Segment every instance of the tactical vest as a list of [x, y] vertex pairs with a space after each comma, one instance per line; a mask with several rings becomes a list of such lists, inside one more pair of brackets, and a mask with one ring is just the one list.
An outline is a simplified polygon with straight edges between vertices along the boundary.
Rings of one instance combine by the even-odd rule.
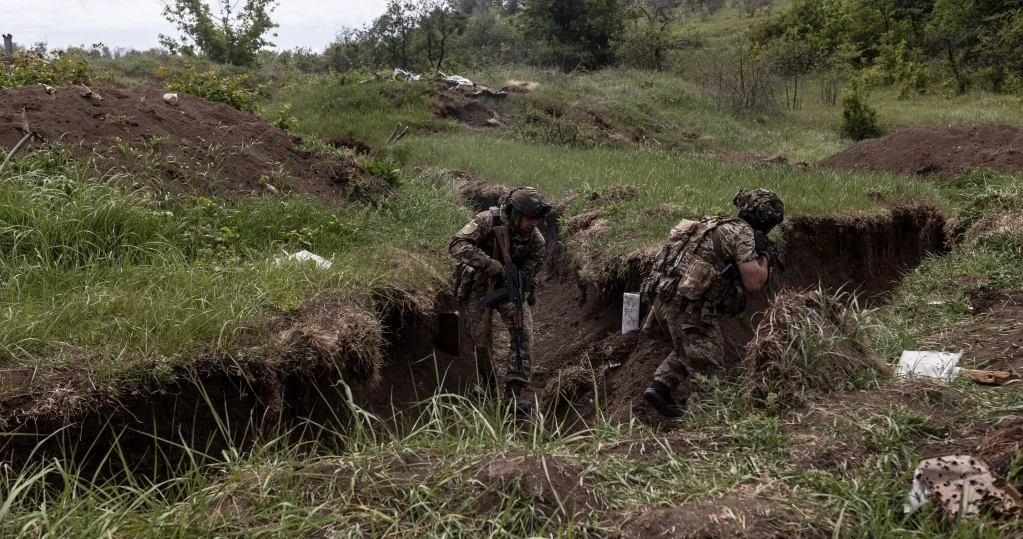
[[[707, 299], [716, 301], [725, 293], [731, 293], [732, 283], [725, 283], [723, 279], [717, 279], [721, 270], [695, 253], [707, 234], [711, 234], [721, 224], [742, 220], [732, 217], [715, 217], [702, 221], [681, 220], [671, 231], [668, 240], [656, 256], [650, 274], [644, 281], [641, 287], [642, 296], [649, 301], [656, 297], [665, 300], [671, 300], [677, 294], [689, 300]], [[723, 258], [720, 246], [715, 242], [714, 249], [719, 258]]]

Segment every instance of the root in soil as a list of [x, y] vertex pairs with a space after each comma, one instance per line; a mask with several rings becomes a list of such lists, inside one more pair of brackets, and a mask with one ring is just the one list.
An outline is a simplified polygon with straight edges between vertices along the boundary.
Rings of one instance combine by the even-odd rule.
[[807, 404], [812, 394], [827, 393], [874, 385], [878, 378], [890, 373], [890, 368], [873, 352], [868, 333], [866, 311], [860, 309], [854, 297], [844, 293], [833, 294], [819, 290], [798, 292], [782, 291], [768, 307], [742, 362], [742, 376], [751, 406], [777, 411]]

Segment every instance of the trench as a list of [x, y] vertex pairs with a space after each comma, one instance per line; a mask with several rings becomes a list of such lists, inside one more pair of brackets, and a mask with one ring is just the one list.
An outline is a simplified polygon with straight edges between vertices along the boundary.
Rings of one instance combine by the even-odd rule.
[[[460, 355], [449, 355], [433, 348], [437, 316], [394, 309], [377, 313], [387, 330], [380, 384], [353, 383], [349, 399], [339, 373], [327, 367], [300, 373], [284, 373], [269, 383], [225, 369], [180, 376], [173, 384], [109, 401], [98, 400], [73, 418], [32, 419], [10, 426], [0, 440], [0, 460], [17, 469], [26, 464], [59, 460], [73, 463], [86, 473], [115, 477], [127, 471], [155, 478], [168, 477], [206, 455], [216, 460], [230, 446], [245, 452], [284, 431], [296, 444], [313, 440], [329, 448], [343, 438], [333, 434], [347, 429], [353, 419], [349, 403], [389, 421], [396, 430], [417, 410], [416, 404], [440, 391], [465, 395], [477, 379], [467, 334], [462, 330]], [[552, 392], [561, 392], [561, 373], [607, 341], [609, 349], [636, 346], [650, 347], [645, 360], [606, 372], [606, 388], [612, 397], [603, 406], [630, 409], [667, 348], [655, 343], [641, 343], [620, 335], [622, 292], [637, 290], [644, 272], [641, 261], [629, 261], [628, 271], [601, 283], [581, 283], [566, 255], [557, 215], [553, 212], [540, 224], [547, 241], [547, 265], [533, 313], [536, 333], [533, 388], [540, 403], [553, 401]], [[930, 255], [945, 251], [944, 216], [933, 206], [919, 205], [890, 207], [868, 215], [794, 217], [784, 227], [787, 267], [775, 286], [801, 288], [821, 286], [859, 292], [868, 302], [883, 302], [905, 273]], [[752, 335], [752, 321], [766, 300], [752, 301], [745, 315], [723, 321], [728, 360], [734, 362]], [[499, 189], [483, 193], [463, 193], [476, 209], [495, 205]], [[436, 312], [458, 309], [451, 297], [438, 297]]]

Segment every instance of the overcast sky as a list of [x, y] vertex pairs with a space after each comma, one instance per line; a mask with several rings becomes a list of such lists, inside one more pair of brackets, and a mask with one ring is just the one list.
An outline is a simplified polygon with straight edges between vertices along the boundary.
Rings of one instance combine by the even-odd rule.
[[[177, 37], [174, 27], [163, 18], [161, 0], [0, 0], [0, 33], [13, 35], [15, 42], [27, 46], [40, 42], [47, 42], [50, 48], [62, 48], [72, 45], [90, 45], [99, 41], [110, 47], [127, 47], [145, 49], [158, 46], [158, 34], [163, 33]], [[280, 50], [307, 46], [318, 52], [324, 49], [343, 26], [360, 27], [383, 13], [386, 0], [280, 0], [279, 5], [270, 17], [281, 26], [275, 30], [279, 37], [270, 38]]]

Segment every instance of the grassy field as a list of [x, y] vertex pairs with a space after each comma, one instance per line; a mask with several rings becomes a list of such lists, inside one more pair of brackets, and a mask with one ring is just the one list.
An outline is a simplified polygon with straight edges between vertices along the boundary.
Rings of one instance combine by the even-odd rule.
[[[730, 198], [738, 188], [767, 185], [781, 192], [791, 215], [868, 212], [885, 203], [932, 201], [964, 229], [987, 215], [1018, 215], [1023, 209], [1023, 177], [973, 172], [941, 181], [750, 163], [773, 155], [813, 163], [853, 143], [836, 135], [838, 109], [807, 102], [802, 110], [733, 117], [715, 109], [695, 84], [672, 74], [625, 70], [565, 75], [519, 66], [463, 74], [495, 88], [512, 79], [536, 81], [540, 89], [491, 103], [507, 124], [498, 131], [472, 129], [432, 116], [440, 97], [431, 83], [359, 82], [351, 77], [327, 76], [295, 79], [262, 105], [267, 116], [289, 103], [305, 138], [353, 136], [373, 143], [377, 157], [400, 161], [399, 188], [376, 204], [354, 204], [339, 212], [316, 200], [295, 195], [161, 198], [130, 187], [131, 178], [101, 174], [56, 152], [16, 158], [0, 177], [0, 370], [80, 372], [97, 385], [144, 388], [189, 363], [198, 347], [229, 350], [318, 297], [329, 296], [374, 317], [373, 290], [385, 285], [420, 288], [430, 297], [448, 284], [447, 240], [471, 215], [448, 171], [461, 170], [502, 185], [533, 185], [564, 205], [564, 220], [591, 210], [586, 199], [595, 191], [611, 201], [599, 209], [608, 226], [595, 242], [569, 244], [570, 253], [596, 269], [639, 247], [655, 245], [679, 218], [732, 211]], [[41, 462], [20, 471], [0, 462], [0, 536], [24, 537], [606, 537], [646, 522], [714, 513], [730, 529], [823, 537], [996, 537], [1021, 533], [1019, 522], [997, 523], [982, 519], [949, 522], [936, 509], [908, 517], [902, 512], [912, 469], [924, 452], [975, 451], [981, 425], [1013, 424], [1023, 406], [1020, 385], [991, 388], [965, 383], [880, 382], [880, 387], [819, 398], [807, 407], [773, 413], [749, 408], [743, 387], [732, 380], [698, 377], [699, 394], [683, 418], [668, 431], [598, 417], [584, 428], [568, 428], [551, 416], [522, 426], [511, 423], [493, 402], [478, 403], [457, 395], [436, 395], [426, 401], [419, 416], [398, 425], [356, 409], [350, 429], [297, 443], [285, 432], [265, 434], [255, 446], [233, 446], [161, 483], [141, 475], [102, 477], [84, 474], [73, 459]], [[1009, 292], [1023, 287], [1023, 242], [1013, 229], [983, 231], [908, 273], [889, 305], [858, 313], [870, 328], [871, 349], [888, 361], [972, 320], [965, 299], [978, 279]], [[892, 91], [876, 90], [869, 99], [888, 128], [921, 123], [984, 121], [1023, 125], [1018, 99], [979, 93], [951, 99], [931, 94], [900, 101]], [[273, 259], [303, 248], [332, 260], [329, 271], [302, 264], [277, 265]], [[727, 507], [768, 509], [772, 517], [741, 522]], [[390, 147], [382, 145], [397, 122], [412, 126], [411, 135]], [[98, 449], [115, 461], [132, 449], [115, 445]], [[723, 37], [731, 27], [726, 15], [707, 33]], [[1007, 479], [1019, 481], [1021, 457], [1017, 449]]]
[[[86, 370], [98, 384], [125, 382], [123, 376], [139, 376], [137, 365], [173, 366], [188, 362], [195, 347], [212, 341], [218, 349], [231, 349], [253, 322], [292, 312], [314, 295], [328, 294], [371, 312], [370, 291], [384, 284], [415, 284], [428, 291], [443, 285], [447, 262], [440, 256], [408, 256], [408, 251], [421, 248], [437, 253], [446, 247], [448, 230], [460, 227], [465, 211], [459, 205], [452, 186], [436, 176], [409, 174], [400, 193], [378, 209], [354, 206], [342, 214], [316, 200], [295, 195], [225, 199], [204, 197], [163, 200], [151, 198], [146, 192], [128, 192], [121, 177], [99, 177], [51, 155], [34, 155], [0, 175], [2, 214], [0, 273], [5, 283], [0, 300], [6, 307], [0, 315], [0, 353], [5, 367]], [[310, 264], [277, 264], [275, 259], [305, 248], [332, 260], [333, 267], [324, 271]]]

